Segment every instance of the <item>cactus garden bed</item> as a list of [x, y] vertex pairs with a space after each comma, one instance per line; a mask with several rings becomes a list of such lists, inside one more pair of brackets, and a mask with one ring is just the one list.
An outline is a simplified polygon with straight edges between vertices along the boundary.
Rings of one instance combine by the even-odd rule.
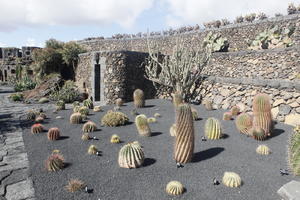
[[[276, 192], [284, 184], [293, 179], [300, 180], [292, 175], [281, 175], [279, 169], [287, 169], [287, 138], [294, 128], [280, 123], [275, 125], [272, 137], [265, 141], [260, 142], [239, 133], [235, 126], [235, 120], [226, 121], [222, 120], [224, 110], [206, 111], [203, 106], [194, 106], [198, 111], [200, 120], [194, 122], [195, 130], [195, 148], [192, 163], [184, 164], [184, 168], [177, 168], [173, 156], [175, 138], [170, 136], [169, 129], [174, 122], [175, 118], [174, 108], [171, 102], [164, 100], [146, 100], [146, 108], [139, 108], [137, 112], [151, 118], [156, 113], [160, 113], [162, 117], [157, 117], [157, 122], [150, 124], [152, 136], [148, 137], [139, 136], [134, 121], [135, 117], [131, 113], [134, 107], [132, 102], [126, 104], [119, 110], [128, 116], [130, 121], [126, 126], [112, 127], [100, 127], [100, 120], [107, 110], [112, 109], [112, 106], [103, 107], [104, 112], [93, 112], [91, 109], [87, 119], [96, 123], [98, 130], [89, 134], [99, 139], [85, 141], [81, 140], [83, 123], [79, 124], [70, 124], [69, 119], [73, 109], [62, 110], [57, 113], [47, 112], [47, 119], [42, 123], [47, 130], [53, 127], [59, 127], [61, 136], [60, 140], [52, 141], [47, 140], [47, 132], [32, 135], [29, 128], [24, 127], [23, 138], [27, 149], [34, 186], [37, 199], [103, 199], [107, 200], [120, 199], [151, 199], [155, 200], [168, 199], [238, 199], [260, 199], [269, 200], [280, 199]], [[144, 164], [140, 168], [134, 169], [120, 168], [118, 164], [118, 153], [123, 145], [137, 140], [143, 147], [145, 158]], [[209, 117], [214, 117], [220, 120], [224, 137], [219, 140], [213, 140], [201, 141], [204, 131], [205, 120]], [[64, 157], [66, 165], [64, 169], [56, 172], [48, 172], [45, 166], [45, 161], [54, 150], [59, 150]], [[237, 188], [228, 188], [222, 184], [214, 185], [213, 181], [214, 177], [221, 182], [224, 173], [229, 171], [239, 174], [242, 181], [242, 186]], [[74, 193], [68, 192], [65, 188], [69, 180], [75, 178], [85, 182], [91, 191], [87, 193], [82, 190]], [[186, 190], [182, 195], [176, 197], [170, 196], [165, 192], [166, 185], [173, 180], [181, 182]], [[257, 154], [256, 149], [259, 144], [267, 144], [272, 153], [266, 156]], [[90, 145], [95, 145], [101, 152], [101, 156], [87, 154]], [[119, 135], [122, 143], [112, 145], [110, 141], [113, 134]], [[59, 115], [62, 119], [56, 119]]]

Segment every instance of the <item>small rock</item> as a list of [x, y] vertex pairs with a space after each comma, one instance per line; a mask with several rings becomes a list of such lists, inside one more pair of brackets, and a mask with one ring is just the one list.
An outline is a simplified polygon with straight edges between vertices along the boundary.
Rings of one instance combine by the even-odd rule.
[[297, 109], [296, 107], [296, 112], [300, 114], [300, 107], [298, 107]]
[[223, 101], [223, 97], [218, 95], [218, 97], [217, 95], [214, 99], [214, 103], [218, 105], [219, 104]]
[[244, 104], [240, 102], [239, 104], [238, 102], [237, 106], [240, 108], [240, 112], [244, 112], [246, 109], [246, 108], [245, 104]]
[[225, 97], [229, 96], [230, 94], [230, 90], [226, 89], [221, 89], [220, 94]]
[[295, 101], [294, 102], [289, 104], [292, 108], [299, 107], [299, 103]]
[[286, 115], [290, 113], [291, 109], [292, 108], [288, 105], [282, 104], [279, 106], [279, 114], [282, 115]]
[[284, 123], [290, 125], [294, 126], [299, 125], [300, 125], [300, 114], [290, 114], [286, 116], [285, 119]]
[[300, 182], [292, 180], [281, 187], [277, 192], [284, 200], [295, 200], [300, 199]]
[[276, 108], [272, 108], [271, 111], [273, 117], [275, 120], [278, 116], [279, 112], [279, 107], [274, 107]]
[[285, 121], [285, 117], [281, 115], [277, 117], [277, 120], [280, 122], [284, 122]]
[[292, 98], [293, 97], [290, 93], [286, 93], [282, 98], [285, 100], [288, 100]]
[[56, 119], [62, 119], [62, 116], [57, 116]]
[[278, 99], [274, 101], [273, 106], [274, 107], [275, 107], [281, 104], [285, 103], [286, 102], [282, 99]]

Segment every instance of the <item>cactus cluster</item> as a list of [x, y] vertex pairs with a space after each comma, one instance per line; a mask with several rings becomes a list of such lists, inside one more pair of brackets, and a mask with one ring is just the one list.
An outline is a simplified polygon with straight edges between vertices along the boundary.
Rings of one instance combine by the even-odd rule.
[[67, 186], [66, 184], [65, 188], [68, 192], [72, 192], [72, 193], [83, 189], [86, 185], [84, 182], [78, 179], [71, 179], [70, 181], [69, 179]]
[[121, 107], [123, 104], [124, 103], [122, 99], [120, 98], [116, 99], [115, 102], [116, 106]]
[[87, 116], [89, 113], [89, 108], [86, 106], [81, 106], [78, 111], [81, 115], [83, 115]]
[[271, 152], [268, 146], [266, 145], [259, 145], [256, 149], [256, 153], [262, 155], [269, 155]]
[[73, 124], [78, 124], [82, 123], [83, 119], [81, 114], [79, 113], [73, 113], [70, 117], [70, 123]]
[[182, 163], [186, 163], [191, 161], [193, 155], [194, 149], [194, 123], [191, 108], [188, 104], [180, 104], [176, 109], [176, 139], [174, 153], [174, 158], [177, 162]]
[[179, 105], [183, 103], [183, 99], [182, 94], [180, 91], [176, 91], [176, 92], [172, 94], [173, 104], [175, 108], [179, 106]]
[[220, 139], [222, 136], [221, 126], [219, 121], [217, 120], [219, 119], [213, 118], [208, 118], [205, 124], [205, 135], [207, 139], [215, 140], [216, 139]]
[[102, 117], [101, 121], [102, 125], [109, 126], [107, 127], [112, 127], [124, 125], [129, 121], [129, 119], [125, 113], [113, 111], [109, 111]]
[[245, 113], [242, 113], [238, 115], [235, 122], [237, 129], [242, 133], [247, 135], [251, 135], [250, 130], [252, 127], [252, 118], [249, 114]]
[[176, 196], [177, 195], [181, 195], [184, 191], [184, 186], [178, 181], [171, 181], [167, 184], [166, 189], [167, 194]]
[[143, 164], [144, 160], [144, 153], [141, 147], [138, 142], [132, 142], [134, 143], [129, 143], [125, 145], [120, 149], [119, 153], [118, 162], [120, 167], [125, 168], [135, 168], [139, 167]]
[[94, 132], [97, 128], [97, 127], [96, 123], [92, 122], [93, 121], [90, 121], [86, 122], [83, 126], [82, 130], [84, 131], [82, 132]]
[[117, 134], [113, 134], [111, 137], [111, 138], [110, 142], [113, 143], [120, 143], [120, 138]]
[[145, 97], [144, 92], [140, 89], [136, 89], [133, 94], [134, 104], [136, 108], [140, 108], [145, 106]]
[[136, 116], [135, 121], [136, 126], [139, 134], [142, 136], [151, 136], [151, 132], [148, 122], [147, 117], [145, 115], [141, 114], [141, 115]]
[[40, 133], [43, 132], [44, 128], [40, 123], [38, 123], [33, 125], [32, 125], [31, 129], [31, 133], [34, 134]]
[[173, 125], [172, 123], [172, 127], [171, 125], [169, 132], [170, 130], [170, 135], [174, 137], [176, 136], [176, 123], [174, 123]]
[[93, 101], [91, 99], [87, 99], [83, 101], [83, 106], [87, 107], [89, 109], [93, 109], [94, 108]]
[[65, 108], [65, 102], [62, 100], [60, 100], [56, 102], [56, 110], [59, 111], [60, 110], [64, 110]]
[[241, 178], [240, 177], [237, 173], [231, 172], [225, 172], [223, 178], [222, 177], [222, 182], [225, 186], [230, 187], [237, 187], [241, 186], [242, 182]]
[[88, 149], [88, 154], [93, 155], [91, 154], [96, 154], [98, 150], [96, 146], [94, 145], [90, 145]]
[[203, 46], [206, 47], [210, 48], [212, 51], [213, 52], [224, 52], [228, 51], [229, 46], [229, 42], [228, 42], [227, 38], [222, 37], [221, 34], [217, 33], [215, 33], [209, 32], [204, 39]]
[[56, 127], [52, 127], [54, 128], [50, 128], [48, 131], [47, 136], [49, 140], [58, 140], [60, 136], [60, 130]]
[[231, 120], [232, 116], [231, 112], [225, 112], [223, 115], [223, 120]]
[[48, 158], [46, 161], [46, 169], [49, 171], [56, 171], [60, 170], [64, 168], [64, 158], [61, 154], [57, 153], [52, 153]]
[[288, 160], [289, 166], [294, 175], [300, 176], [300, 132], [296, 130], [290, 137], [289, 141], [288, 150]]

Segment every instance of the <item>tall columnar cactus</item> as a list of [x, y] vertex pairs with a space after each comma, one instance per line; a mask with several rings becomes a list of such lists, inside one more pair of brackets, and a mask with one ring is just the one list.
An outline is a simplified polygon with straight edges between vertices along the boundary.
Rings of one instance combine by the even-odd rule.
[[70, 123], [73, 124], [80, 124], [83, 120], [82, 115], [79, 113], [73, 113], [70, 117]]
[[120, 167], [125, 168], [136, 168], [142, 165], [144, 161], [144, 153], [139, 143], [133, 142], [134, 143], [129, 143], [125, 145], [120, 149], [119, 153], [118, 162]]
[[249, 131], [252, 137], [257, 140], [261, 141], [266, 139], [266, 135], [264, 129], [260, 127], [252, 127]]
[[269, 98], [270, 97], [266, 94], [262, 94], [262, 93], [256, 95], [253, 100], [253, 126], [255, 127], [259, 127], [263, 129], [264, 129], [266, 136], [270, 136], [271, 135], [272, 123], [271, 106]]
[[183, 103], [183, 100], [182, 93], [178, 91], [173, 94], [172, 95], [173, 100], [173, 104], [176, 108], [177, 107], [182, 103]]
[[219, 119], [213, 118], [208, 118], [205, 124], [205, 135], [207, 138], [212, 140], [219, 139], [222, 137], [222, 133], [220, 123], [218, 120]]
[[46, 167], [48, 171], [56, 171], [60, 170], [64, 168], [64, 158], [61, 154], [57, 153], [52, 153], [52, 155], [50, 155], [46, 161]]
[[62, 100], [60, 100], [56, 102], [56, 110], [59, 111], [60, 110], [64, 110], [65, 108], [65, 102]]
[[83, 106], [85, 106], [90, 109], [93, 109], [94, 108], [93, 101], [91, 99], [87, 99], [83, 101]]
[[141, 114], [141, 115], [136, 116], [135, 121], [136, 126], [139, 134], [142, 136], [151, 136], [151, 131], [148, 123], [147, 118], [145, 115]]
[[94, 132], [97, 128], [96, 124], [94, 122], [90, 121], [86, 122], [83, 126], [82, 130], [84, 131], [82, 132]]
[[288, 150], [288, 160], [289, 166], [294, 175], [300, 176], [300, 132], [298, 131], [294, 131], [294, 133], [290, 136]]
[[140, 108], [145, 106], [145, 96], [143, 90], [139, 89], [136, 89], [133, 94], [134, 104], [136, 108]]
[[182, 163], [186, 163], [190, 161], [191, 161], [193, 155], [194, 147], [194, 123], [191, 108], [188, 104], [181, 104], [177, 107], [176, 112], [176, 138], [174, 156], [176, 162]]
[[43, 132], [44, 128], [40, 123], [38, 123], [33, 125], [32, 125], [31, 129], [31, 133], [34, 134], [40, 133]]
[[49, 140], [58, 140], [60, 136], [60, 130], [56, 127], [52, 128], [51, 127], [48, 131], [47, 136]]
[[247, 135], [251, 135], [250, 130], [252, 128], [253, 122], [252, 122], [253, 120], [251, 116], [249, 114], [245, 113], [242, 113], [238, 115], [235, 122], [237, 129], [242, 133]]

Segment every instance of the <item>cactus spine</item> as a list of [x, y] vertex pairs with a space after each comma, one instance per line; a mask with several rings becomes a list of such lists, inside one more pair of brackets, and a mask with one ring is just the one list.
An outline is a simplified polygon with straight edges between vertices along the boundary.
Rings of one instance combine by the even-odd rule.
[[120, 167], [125, 168], [136, 168], [142, 165], [144, 161], [144, 153], [141, 147], [138, 142], [132, 142], [134, 143], [129, 143], [125, 145], [120, 149], [119, 153], [118, 162]]
[[73, 124], [79, 124], [83, 121], [82, 116], [80, 113], [73, 113], [70, 117], [70, 123]]
[[207, 138], [212, 140], [219, 139], [223, 136], [222, 135], [220, 123], [216, 118], [208, 118], [205, 124], [205, 135]]
[[56, 171], [60, 170], [64, 168], [64, 159], [62, 155], [58, 153], [53, 153], [53, 154], [49, 156], [46, 162], [46, 167], [48, 171]]
[[60, 136], [60, 132], [58, 128], [54, 127], [55, 128], [50, 128], [48, 131], [47, 136], [49, 140], [58, 140]]
[[176, 138], [174, 156], [176, 162], [182, 163], [186, 163], [190, 161], [191, 161], [193, 155], [194, 147], [194, 125], [193, 118], [191, 110], [191, 107], [187, 104], [181, 104], [177, 107], [176, 112]]
[[247, 135], [251, 135], [250, 130], [251, 129], [253, 124], [252, 122], [252, 118], [249, 114], [245, 113], [242, 113], [238, 115], [235, 122], [237, 129], [242, 133]]
[[239, 187], [242, 183], [240, 176], [236, 173], [232, 172], [225, 172], [223, 177], [222, 180], [223, 184], [228, 187]]
[[96, 124], [94, 122], [90, 121], [86, 122], [83, 126], [82, 130], [84, 131], [82, 132], [94, 132], [97, 128]]
[[39, 124], [36, 124], [32, 125], [31, 129], [31, 133], [34, 134], [40, 133], [43, 132], [44, 128], [41, 124], [37, 123]]
[[300, 176], [300, 133], [296, 128], [291, 136], [289, 140], [288, 153], [288, 161], [290, 168], [294, 175]]
[[142, 136], [151, 136], [151, 132], [148, 122], [147, 117], [145, 115], [141, 114], [141, 115], [136, 116], [135, 121], [136, 126], [139, 134]]
[[144, 92], [140, 89], [136, 89], [133, 94], [134, 104], [136, 108], [140, 108], [145, 106], [145, 99]]
[[166, 188], [166, 192], [170, 195], [181, 195], [184, 191], [184, 186], [178, 181], [171, 181], [167, 184]]

